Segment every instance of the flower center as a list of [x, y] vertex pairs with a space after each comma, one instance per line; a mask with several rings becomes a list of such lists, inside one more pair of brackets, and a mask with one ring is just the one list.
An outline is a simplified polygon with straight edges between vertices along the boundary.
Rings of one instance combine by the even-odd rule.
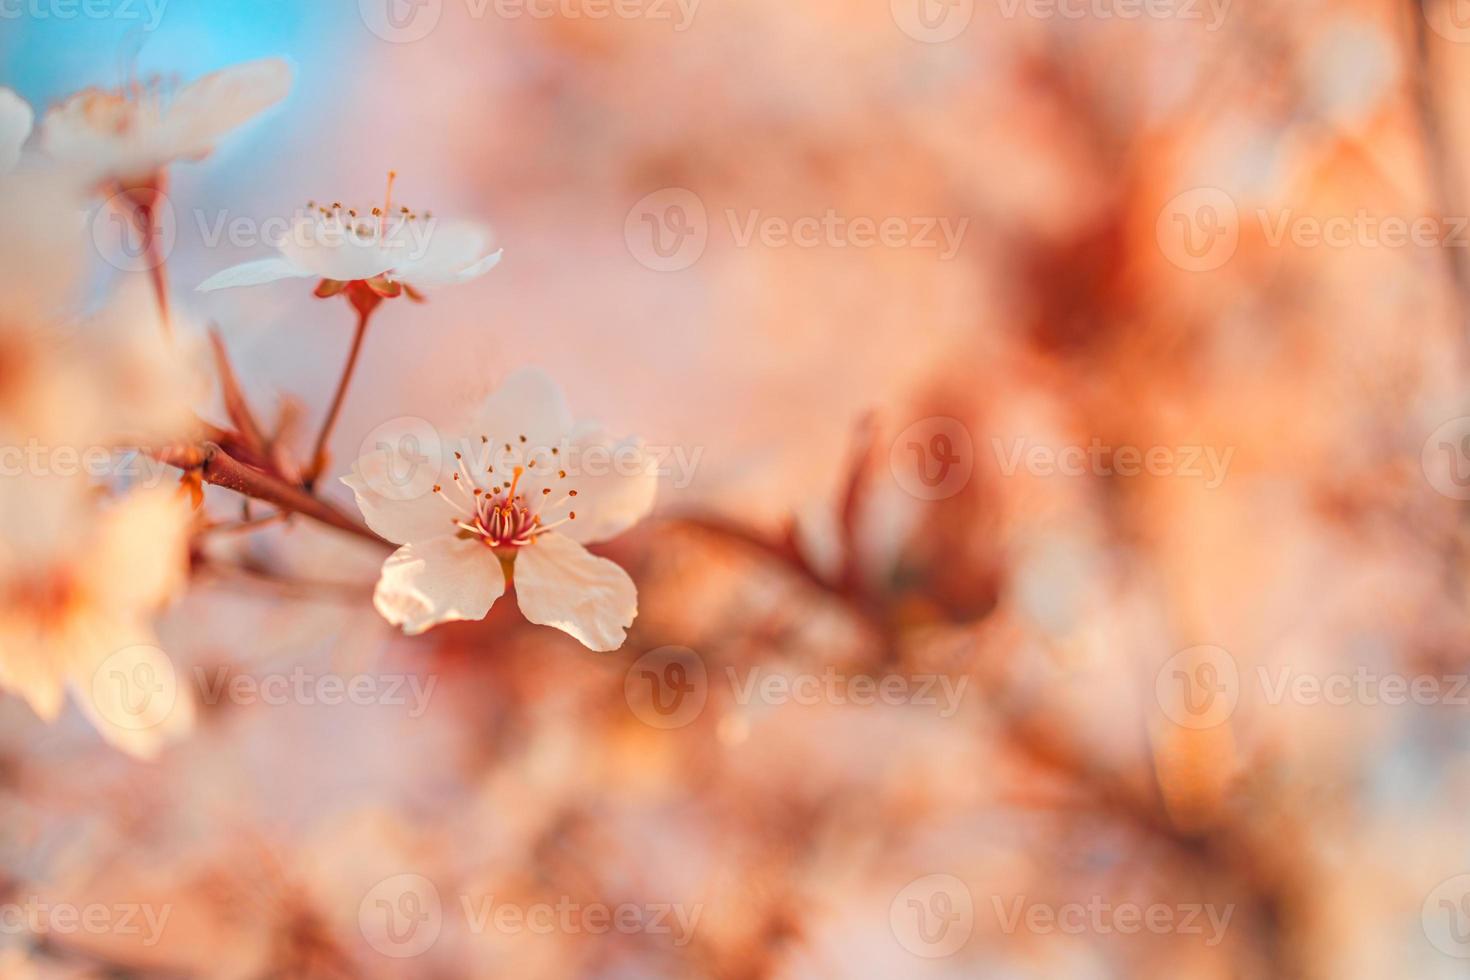
[[[556, 466], [560, 449], [527, 449], [525, 435], [517, 436], [518, 443], [503, 443], [503, 452], [491, 450], [491, 440], [482, 434], [480, 441], [485, 450], [473, 464], [463, 452], [453, 452], [457, 467], [448, 485], [434, 485], [433, 492], [455, 512], [449, 519], [461, 537], [477, 539], [491, 548], [517, 548], [533, 544], [536, 538], [577, 517], [569, 507], [579, 491], [566, 485], [567, 471]], [[493, 455], [499, 459], [499, 467], [488, 458]]]
[[[384, 247], [406, 242], [405, 235], [419, 220], [420, 215], [408, 206], [393, 207], [392, 192], [397, 173], [389, 170], [387, 181], [387, 188], [383, 205], [364, 209], [344, 206], [340, 201], [334, 201], [328, 206], [318, 204], [314, 199], [307, 202], [304, 214], [313, 220], [316, 240], [325, 242], [338, 241], [349, 235], [362, 243], [376, 243]], [[432, 212], [424, 212], [424, 221], [432, 221]]]

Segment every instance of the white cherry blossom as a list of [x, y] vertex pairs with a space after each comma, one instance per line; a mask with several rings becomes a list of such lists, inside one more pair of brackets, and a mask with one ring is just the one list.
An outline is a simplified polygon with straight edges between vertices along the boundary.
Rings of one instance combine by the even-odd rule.
[[216, 71], [173, 91], [159, 79], [115, 89], [88, 88], [73, 95], [44, 114], [40, 134], [41, 149], [57, 163], [87, 175], [95, 181], [118, 181], [125, 185], [150, 180], [157, 171], [177, 159], [199, 159], [209, 154], [220, 137], [282, 100], [289, 91], [293, 72], [284, 60], [273, 58], [244, 63]]
[[14, 169], [20, 158], [22, 147], [29, 136], [34, 122], [34, 112], [28, 103], [9, 88], [0, 87], [0, 176]]
[[394, 173], [390, 172], [384, 204], [368, 208], [348, 207], [337, 201], [327, 205], [311, 201], [294, 219], [276, 257], [247, 262], [216, 273], [197, 287], [202, 291], [263, 284], [284, 279], [316, 279], [338, 287], [319, 289], [319, 295], [330, 295], [344, 284], [369, 283], [382, 295], [396, 295], [401, 287], [417, 289], [472, 280], [487, 273], [500, 261], [501, 251], [490, 249], [491, 232], [484, 224], [468, 221], [443, 221], [392, 201]]
[[139, 645], [157, 646], [150, 621], [154, 612], [182, 586], [187, 570], [188, 505], [172, 486], [137, 491], [99, 507], [86, 480], [55, 476], [26, 475], [0, 480], [0, 686], [22, 696], [40, 717], [50, 722], [59, 715], [67, 690], [104, 738], [131, 753], [149, 758], [166, 740], [190, 728], [193, 704], [181, 690], [167, 712], [145, 725], [130, 724], [126, 691], [97, 677], [98, 669], [114, 654]]
[[463, 441], [447, 446], [431, 487], [423, 487], [414, 446], [384, 447], [361, 457], [344, 481], [353, 491], [367, 524], [378, 534], [401, 546], [383, 565], [374, 604], [385, 619], [413, 635], [448, 621], [481, 619], [513, 583], [522, 614], [531, 622], [561, 629], [595, 651], [617, 650], [637, 613], [637, 590], [626, 572], [612, 561], [593, 555], [583, 546], [617, 536], [650, 512], [656, 492], [656, 472], [639, 441], [615, 441], [595, 426], [573, 424], [559, 388], [538, 370], [523, 370], [512, 375], [484, 403]]

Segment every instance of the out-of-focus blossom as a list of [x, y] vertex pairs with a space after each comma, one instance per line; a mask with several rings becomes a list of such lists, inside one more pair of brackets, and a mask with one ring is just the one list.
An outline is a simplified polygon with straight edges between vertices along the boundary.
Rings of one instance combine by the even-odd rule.
[[[513, 375], [483, 404], [460, 451], [453, 451], [453, 470], [428, 492], [404, 495], [396, 477], [419, 464], [397, 446], [378, 450], [361, 457], [344, 481], [353, 490], [365, 520], [378, 534], [402, 546], [385, 562], [375, 594], [375, 607], [390, 622], [415, 635], [446, 621], [482, 619], [513, 580], [522, 613], [532, 622], [561, 629], [595, 651], [617, 650], [637, 613], [637, 593], [631, 578], [612, 561], [592, 555], [583, 546], [620, 534], [650, 512], [656, 491], [656, 477], [638, 442], [614, 441], [595, 426], [574, 426], [560, 390], [540, 371], [524, 370]], [[603, 458], [620, 461], [604, 468], [591, 463]]]
[[76, 344], [91, 367], [91, 395], [96, 417], [95, 427], [114, 443], [150, 445], [186, 437], [195, 421], [194, 410], [209, 390], [204, 367], [205, 355], [195, 333], [176, 329], [171, 336], [165, 334], [153, 289], [144, 277], [134, 276], [124, 280], [103, 305], [71, 327]]
[[34, 114], [29, 104], [9, 88], [0, 87], [0, 175], [13, 170], [19, 160], [21, 149], [33, 128]]
[[148, 283], [139, 276], [125, 281], [98, 309], [88, 315], [54, 320], [32, 317], [0, 318], [0, 432], [10, 431], [51, 444], [113, 448], [129, 445], [153, 446], [189, 437], [194, 421], [194, 409], [208, 391], [201, 347], [193, 334], [181, 332], [171, 340], [164, 336], [157, 307]]
[[339, 201], [325, 207], [309, 201], [307, 209], [296, 217], [277, 257], [247, 262], [216, 273], [198, 286], [201, 291], [262, 284], [290, 278], [322, 279], [318, 295], [334, 295], [350, 284], [367, 283], [380, 295], [395, 296], [406, 286], [413, 296], [415, 289], [472, 280], [486, 274], [501, 260], [501, 250], [490, 251], [491, 232], [485, 225], [469, 221], [438, 222], [427, 212], [422, 217], [408, 206], [393, 207], [391, 173], [384, 205], [367, 209], [344, 207]]
[[37, 970], [25, 953], [17, 948], [9, 948], [0, 954], [0, 976], [10, 980], [31, 980], [40, 976]]
[[0, 311], [0, 320], [11, 322], [31, 318], [52, 318], [76, 311], [79, 305], [80, 290], [87, 268], [87, 240], [81, 217], [86, 203], [80, 187], [67, 173], [22, 170], [0, 176], [0, 214], [4, 214], [4, 234], [0, 236], [0, 293], [5, 299]]
[[292, 73], [288, 63], [279, 59], [262, 59], [213, 72], [173, 92], [158, 80], [114, 90], [83, 89], [46, 113], [41, 126], [41, 148], [55, 161], [97, 181], [116, 180], [126, 185], [150, 179], [156, 171], [176, 160], [206, 157], [220, 137], [283, 99], [289, 91]]
[[152, 757], [166, 739], [190, 727], [193, 712], [183, 692], [166, 717], [151, 725], [128, 725], [127, 686], [98, 681], [97, 670], [110, 656], [139, 645], [156, 646], [150, 617], [185, 581], [189, 508], [172, 486], [134, 492], [104, 507], [97, 506], [85, 481], [55, 476], [27, 475], [0, 481], [0, 639], [0, 685], [22, 696], [43, 719], [54, 720], [61, 710], [65, 690], [69, 687], [78, 705], [105, 738], [131, 754]]
[[0, 176], [0, 212], [6, 215], [6, 234], [0, 237], [0, 294], [6, 297], [0, 313], [0, 428], [55, 443], [117, 445], [126, 441], [153, 443], [182, 437], [206, 388], [197, 336], [180, 329], [171, 341], [166, 338], [154, 289], [144, 275], [127, 276], [89, 312], [83, 312], [84, 285], [89, 270], [87, 233], [80, 220], [87, 195], [70, 173], [36, 169]]

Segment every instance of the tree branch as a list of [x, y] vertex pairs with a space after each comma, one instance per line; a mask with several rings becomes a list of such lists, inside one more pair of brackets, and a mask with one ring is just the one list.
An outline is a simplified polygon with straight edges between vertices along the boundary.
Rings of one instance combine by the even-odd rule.
[[389, 544], [368, 528], [334, 506], [275, 476], [247, 466], [233, 458], [218, 443], [206, 442], [197, 446], [175, 447], [158, 452], [155, 456], [162, 461], [187, 471], [197, 472], [204, 482], [227, 488], [286, 510], [298, 513], [324, 524], [380, 544]]

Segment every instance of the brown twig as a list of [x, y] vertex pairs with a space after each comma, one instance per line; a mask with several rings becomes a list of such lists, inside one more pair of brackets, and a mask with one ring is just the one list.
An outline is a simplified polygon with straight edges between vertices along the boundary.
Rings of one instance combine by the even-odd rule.
[[204, 482], [229, 489], [312, 519], [379, 544], [387, 543], [368, 528], [330, 504], [271, 474], [250, 467], [234, 459], [218, 443], [206, 442], [196, 446], [174, 447], [155, 453], [160, 460], [184, 470], [197, 473]]
[[327, 446], [355, 371], [371, 314], [377, 305], [377, 300], [369, 302], [353, 302], [358, 315], [353, 339], [347, 360], [330, 406], [316, 440], [308, 470], [302, 483], [309, 491], [327, 465]]
[[266, 459], [269, 455], [269, 444], [250, 407], [229, 358], [224, 342], [217, 329], [210, 327], [209, 337], [216, 370], [220, 383], [222, 397], [227, 415], [241, 438], [255, 456]]

